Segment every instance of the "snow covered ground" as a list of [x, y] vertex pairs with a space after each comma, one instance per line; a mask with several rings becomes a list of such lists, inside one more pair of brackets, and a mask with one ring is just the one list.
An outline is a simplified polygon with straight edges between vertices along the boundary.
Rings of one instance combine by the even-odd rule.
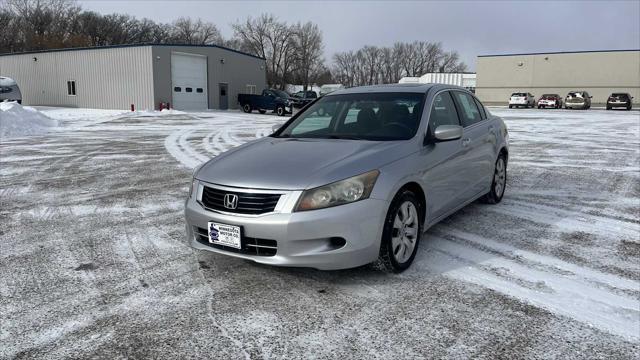
[[472, 204], [427, 232], [412, 268], [400, 275], [383, 274], [369, 267], [335, 272], [269, 267], [214, 254], [192, 251], [184, 236], [182, 208], [193, 166], [229, 148], [270, 133], [272, 125], [286, 120], [281, 117], [228, 111], [147, 113], [80, 109], [39, 108], [61, 124], [46, 135], [4, 139], [0, 144], [0, 358], [127, 357], [314, 358], [636, 358], [640, 356], [640, 112], [491, 109], [507, 121], [511, 138], [508, 189], [500, 205]]

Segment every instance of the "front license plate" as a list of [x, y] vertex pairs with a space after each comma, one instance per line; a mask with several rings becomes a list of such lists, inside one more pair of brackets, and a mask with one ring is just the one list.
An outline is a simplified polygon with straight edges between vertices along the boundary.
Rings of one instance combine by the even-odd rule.
[[209, 242], [214, 244], [232, 247], [239, 249], [241, 249], [241, 228], [237, 226], [230, 225], [213, 222], [208, 222], [208, 228]]

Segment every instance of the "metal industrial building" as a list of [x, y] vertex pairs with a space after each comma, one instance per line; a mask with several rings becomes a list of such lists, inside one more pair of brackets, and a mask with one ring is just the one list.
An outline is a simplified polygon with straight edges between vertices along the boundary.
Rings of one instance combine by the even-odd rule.
[[22, 93], [23, 104], [112, 109], [127, 109], [133, 104], [138, 109], [158, 109], [161, 103], [169, 103], [173, 108], [193, 110], [202, 109], [224, 109], [237, 107], [237, 93], [254, 93], [266, 87], [265, 59], [222, 47], [211, 45], [196, 46], [188, 45], [145, 44], [89, 48], [51, 50], [47, 51], [0, 55], [0, 75], [12, 78], [18, 83]]
[[564, 97], [571, 91], [585, 90], [591, 94], [593, 104], [605, 104], [610, 93], [619, 92], [629, 93], [634, 97], [633, 103], [640, 102], [640, 50], [614, 50], [608, 51], [559, 52], [547, 53], [492, 55], [479, 56], [476, 69], [477, 75], [476, 95], [483, 101], [489, 104], [506, 104], [513, 92], [530, 92], [537, 98], [544, 93], [554, 93]]
[[476, 85], [476, 73], [466, 72], [460, 73], [427, 73], [419, 77], [404, 77], [399, 80], [399, 83], [433, 83], [455, 85], [463, 87], [473, 92], [475, 91]]

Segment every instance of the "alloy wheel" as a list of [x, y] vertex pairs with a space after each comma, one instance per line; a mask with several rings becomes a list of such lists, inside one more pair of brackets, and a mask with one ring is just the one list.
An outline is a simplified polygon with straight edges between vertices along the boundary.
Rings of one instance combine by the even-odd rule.
[[392, 246], [392, 253], [395, 259], [399, 263], [404, 263], [410, 258], [416, 245], [419, 229], [419, 221], [418, 212], [413, 203], [409, 201], [404, 201], [399, 208], [394, 219], [392, 236], [391, 240]]
[[497, 196], [501, 197], [504, 191], [506, 182], [506, 169], [504, 160], [501, 156], [497, 161], [494, 176], [494, 191]]

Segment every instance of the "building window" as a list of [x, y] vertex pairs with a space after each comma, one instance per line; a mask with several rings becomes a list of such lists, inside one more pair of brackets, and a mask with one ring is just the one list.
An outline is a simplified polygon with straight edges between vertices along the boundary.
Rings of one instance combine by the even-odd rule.
[[188, 87], [186, 87], [185, 90], [187, 93], [191, 93], [192, 92], [192, 88]]
[[67, 82], [67, 86], [68, 96], [76, 96], [76, 81], [74, 80], [70, 80], [68, 81]]
[[246, 85], [246, 90], [248, 94], [256, 94], [256, 85]]
[[203, 93], [203, 88], [197, 88], [196, 91], [198, 93]]
[[181, 87], [176, 87], [178, 86], [174, 87], [174, 92], [180, 92], [182, 91]]

